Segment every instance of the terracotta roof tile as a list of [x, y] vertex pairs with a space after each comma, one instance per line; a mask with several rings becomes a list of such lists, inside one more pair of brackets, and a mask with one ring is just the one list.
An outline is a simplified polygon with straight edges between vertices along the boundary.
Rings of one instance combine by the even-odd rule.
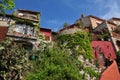
[[113, 62], [102, 74], [100, 78], [100, 80], [120, 80], [120, 74], [117, 66], [116, 61], [113, 61]]

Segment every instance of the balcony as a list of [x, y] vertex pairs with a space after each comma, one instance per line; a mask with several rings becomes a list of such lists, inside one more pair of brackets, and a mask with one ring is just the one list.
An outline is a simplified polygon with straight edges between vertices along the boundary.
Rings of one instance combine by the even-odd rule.
[[25, 14], [25, 15], [20, 16], [22, 15], [18, 15], [19, 18], [22, 18], [26, 19], [38, 22], [40, 20], [36, 17], [38, 16], [33, 16]]
[[9, 29], [7, 35], [7, 36], [16, 37], [22, 38], [35, 39], [33, 40], [37, 39], [37, 35], [34, 30], [34, 27], [29, 26], [31, 25], [19, 24], [14, 25], [13, 27], [9, 27]]

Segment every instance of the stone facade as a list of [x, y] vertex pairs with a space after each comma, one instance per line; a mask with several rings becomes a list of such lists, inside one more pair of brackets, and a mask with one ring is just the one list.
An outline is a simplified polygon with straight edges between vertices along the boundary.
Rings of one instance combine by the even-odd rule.
[[[74, 23], [81, 23], [84, 30], [84, 28], [90, 29], [89, 30], [89, 32], [93, 34], [91, 35], [96, 35], [94, 36], [93, 37], [99, 36], [97, 35], [96, 34], [96, 33], [105, 34], [107, 33], [110, 34], [110, 38], [108, 38], [109, 41], [113, 41], [112, 42], [116, 51], [119, 51], [120, 50], [120, 46], [117, 42], [119, 41], [120, 43], [119, 39], [120, 41], [119, 37], [120, 39], [120, 35], [119, 34], [115, 32], [115, 29], [119, 26], [120, 22], [120, 18], [112, 18], [109, 20], [108, 21], [97, 17], [95, 16], [90, 15], [88, 16], [82, 16], [81, 19], [78, 20]], [[101, 40], [99, 39], [94, 39], [97, 40]], [[103, 31], [106, 30], [106, 32]]]
[[78, 31], [82, 31], [82, 29], [80, 29], [77, 25], [73, 24], [74, 25], [71, 25], [67, 27], [60, 30], [59, 29], [59, 34], [73, 34], [77, 32]]
[[94, 16], [90, 15], [88, 16], [82, 17], [81, 20], [84, 27], [91, 27], [91, 29], [95, 29], [98, 25], [102, 23], [104, 20]]
[[[40, 33], [40, 30], [38, 29], [40, 25], [39, 24], [40, 20], [39, 22], [40, 18], [38, 17], [40, 17], [40, 13], [39, 12], [35, 12], [26, 10], [16, 10], [16, 12], [15, 10], [13, 14], [15, 15], [10, 15], [6, 14], [6, 16], [4, 16], [0, 15], [0, 24], [1, 26], [5, 26], [8, 27], [8, 31], [6, 35], [6, 37], [14, 41], [18, 44], [22, 45], [22, 47], [26, 47], [25, 48], [30, 50], [34, 49], [38, 49], [38, 47], [40, 43], [39, 37]], [[23, 17], [24, 16], [19, 16], [22, 15], [27, 15]], [[29, 14], [29, 19], [28, 17]]]
[[116, 18], [114, 17], [108, 20], [111, 22], [112, 22], [118, 26], [120, 25], [120, 18]]

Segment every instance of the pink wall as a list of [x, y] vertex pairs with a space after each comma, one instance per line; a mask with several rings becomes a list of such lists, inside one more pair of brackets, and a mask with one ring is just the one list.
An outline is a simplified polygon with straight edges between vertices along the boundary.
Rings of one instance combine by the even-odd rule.
[[99, 63], [102, 68], [104, 62], [101, 60], [101, 54], [103, 54], [105, 59], [109, 59], [112, 60], [116, 59], [116, 57], [114, 49], [112, 43], [109, 41], [92, 41], [91, 44], [92, 45], [94, 58], [99, 60]]

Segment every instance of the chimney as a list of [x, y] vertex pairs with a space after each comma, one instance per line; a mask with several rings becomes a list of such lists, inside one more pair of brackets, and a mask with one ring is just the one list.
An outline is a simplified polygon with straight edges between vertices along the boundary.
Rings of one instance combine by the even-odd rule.
[[86, 16], [83, 14], [81, 14], [81, 18], [84, 18]]

